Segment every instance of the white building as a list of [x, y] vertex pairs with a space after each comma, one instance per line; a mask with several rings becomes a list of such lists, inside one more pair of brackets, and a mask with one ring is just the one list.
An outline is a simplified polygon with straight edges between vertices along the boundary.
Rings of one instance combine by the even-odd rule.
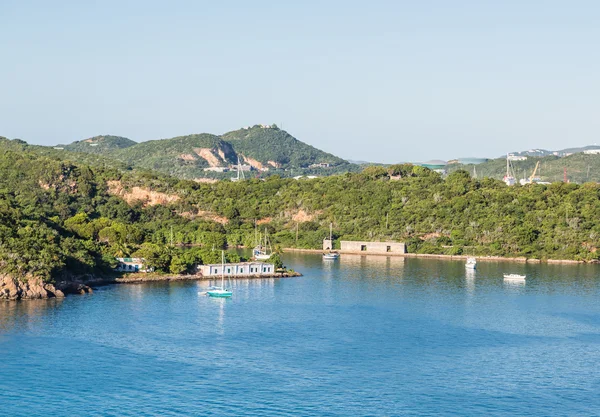
[[600, 149], [589, 149], [582, 152], [585, 154], [596, 155], [600, 154]]
[[526, 156], [520, 156], [512, 154], [508, 154], [508, 160], [513, 161], [524, 161], [528, 159]]
[[227, 172], [231, 169], [227, 167], [210, 167], [208, 168], [204, 168], [204, 171], [207, 172], [219, 172], [224, 173], [222, 172]]
[[242, 262], [240, 263], [236, 263], [218, 264], [199, 265], [197, 268], [198, 269], [198, 273], [204, 276], [211, 276], [220, 277], [223, 272], [225, 276], [229, 277], [260, 276], [272, 276], [275, 272], [275, 268], [274, 264], [259, 262]]
[[146, 269], [144, 263], [145, 259], [141, 258], [117, 258], [118, 264], [114, 271], [125, 272], [152, 272], [153, 268]]

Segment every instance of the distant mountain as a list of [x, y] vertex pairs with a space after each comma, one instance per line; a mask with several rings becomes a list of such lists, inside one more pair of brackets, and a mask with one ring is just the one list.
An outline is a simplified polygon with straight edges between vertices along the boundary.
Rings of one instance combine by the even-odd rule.
[[336, 165], [348, 163], [342, 159], [313, 147], [298, 140], [285, 131], [280, 129], [276, 125], [266, 126], [257, 125], [255, 126], [234, 131], [222, 135], [223, 139], [231, 143], [236, 152], [240, 155], [240, 159], [258, 168], [264, 167], [277, 168], [306, 168], [316, 164], [323, 164]]
[[270, 174], [275, 173], [285, 176], [300, 175], [329, 175], [342, 172], [357, 171], [359, 167], [331, 154], [322, 151], [298, 140], [288, 133], [274, 125], [257, 125], [226, 133], [220, 136], [204, 133], [137, 143], [126, 138], [115, 136], [101, 136], [54, 147], [66, 151], [101, 155], [136, 168], [151, 169], [181, 178], [190, 179], [206, 177], [221, 178], [231, 177], [231, 173], [214, 172], [221, 168], [228, 168], [237, 165], [239, 159], [240, 163], [254, 170]]
[[237, 162], [237, 156], [231, 145], [217, 136], [209, 134], [195, 134], [168, 139], [154, 140], [140, 143], [128, 148], [117, 150], [108, 155], [134, 167], [154, 170], [182, 178], [191, 179], [205, 176], [204, 168], [215, 167], [226, 167]]
[[101, 136], [97, 136], [83, 140], [74, 142], [68, 145], [57, 145], [56, 148], [63, 148], [70, 151], [77, 152], [81, 152], [99, 154], [104, 154], [114, 150], [127, 148], [138, 144], [134, 141], [124, 137], [108, 135], [103, 135]]

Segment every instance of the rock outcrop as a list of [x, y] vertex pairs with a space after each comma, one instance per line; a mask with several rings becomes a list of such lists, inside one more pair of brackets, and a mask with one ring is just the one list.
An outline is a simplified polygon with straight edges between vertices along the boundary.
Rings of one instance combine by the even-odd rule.
[[14, 300], [25, 299], [42, 299], [54, 297], [64, 297], [64, 292], [57, 288], [52, 284], [43, 282], [41, 278], [37, 278], [29, 277], [23, 280], [20, 280], [10, 275], [0, 275], [0, 299]]
[[80, 282], [62, 282], [56, 286], [50, 283], [45, 283], [41, 278], [31, 277], [26, 277], [23, 279], [18, 279], [11, 275], [5, 274], [0, 274], [0, 299], [10, 300], [33, 299], [44, 299], [56, 297], [61, 298], [68, 294], [80, 294], [91, 293], [92, 289], [88, 286]]

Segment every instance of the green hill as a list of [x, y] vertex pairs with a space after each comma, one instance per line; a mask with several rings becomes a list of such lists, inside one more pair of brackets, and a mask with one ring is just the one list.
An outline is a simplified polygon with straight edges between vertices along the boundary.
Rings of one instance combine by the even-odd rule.
[[222, 135], [223, 139], [230, 142], [236, 151], [240, 155], [240, 159], [250, 161], [254, 164], [258, 163], [266, 167], [277, 168], [308, 168], [314, 164], [326, 164], [333, 165], [348, 164], [344, 160], [299, 141], [287, 132], [274, 125], [267, 127], [257, 125], [249, 128], [233, 131]]
[[237, 164], [238, 160], [265, 175], [278, 174], [282, 176], [309, 175], [324, 176], [341, 173], [358, 171], [359, 167], [333, 155], [322, 151], [298, 140], [288, 133], [274, 125], [267, 127], [257, 125], [253, 127], [233, 131], [220, 136], [205, 133], [137, 143], [126, 138], [115, 136], [99, 136], [67, 145], [59, 145], [53, 150], [71, 152], [63, 157], [76, 162], [93, 163], [84, 154], [100, 155], [131, 167], [149, 169], [184, 179], [207, 178], [230, 178], [232, 174], [204, 170], [211, 167], [229, 167]]
[[119, 149], [127, 148], [135, 145], [138, 143], [125, 137], [106, 135], [97, 136], [80, 141], [74, 142], [68, 145], [57, 145], [57, 148], [63, 148], [69, 151], [90, 153], [99, 154], [104, 154]]
[[193, 134], [195, 135], [182, 136], [169, 139], [155, 140], [140, 143], [130, 147], [110, 152], [108, 156], [115, 158], [129, 165], [136, 167], [154, 170], [184, 179], [191, 179], [206, 176], [204, 168], [226, 166], [237, 163], [237, 156], [232, 146], [217, 136], [209, 134]]

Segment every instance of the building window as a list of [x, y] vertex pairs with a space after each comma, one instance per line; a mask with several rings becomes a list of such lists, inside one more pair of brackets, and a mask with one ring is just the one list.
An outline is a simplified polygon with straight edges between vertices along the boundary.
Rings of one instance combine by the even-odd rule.
[[391, 251], [391, 246], [387, 246], [386, 249], [387, 252], [391, 252], [392, 250]]
[[240, 273], [243, 274], [244, 270], [243, 268], [240, 268]]
[[367, 246], [365, 245], [361, 245], [361, 251], [367, 251]]
[[227, 268], [227, 272], [228, 274], [231, 273], [231, 268]]

